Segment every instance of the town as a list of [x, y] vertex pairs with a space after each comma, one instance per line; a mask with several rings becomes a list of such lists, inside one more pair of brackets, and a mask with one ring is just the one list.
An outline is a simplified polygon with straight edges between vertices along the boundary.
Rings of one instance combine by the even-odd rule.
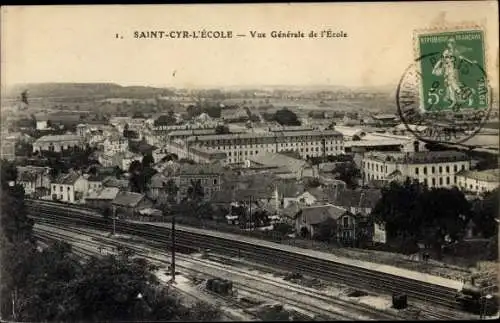
[[481, 289], [482, 296], [497, 291], [495, 266], [498, 254], [498, 106], [493, 108], [492, 116], [481, 132], [463, 145], [432, 144], [419, 140], [412, 132], [426, 132], [425, 127], [402, 124], [397, 115], [389, 109], [380, 108], [389, 98], [384, 92], [309, 89], [209, 90], [164, 89], [145, 87], [128, 88], [113, 84], [39, 84], [25, 89], [17, 88], [2, 108], [2, 181], [9, 179], [7, 187], [22, 187], [25, 199], [34, 205], [37, 212], [42, 212], [44, 205], [59, 205], [76, 214], [83, 209], [113, 220], [113, 233], [119, 223], [168, 223], [218, 232], [225, 232], [333, 254], [339, 256], [414, 270], [465, 282]]

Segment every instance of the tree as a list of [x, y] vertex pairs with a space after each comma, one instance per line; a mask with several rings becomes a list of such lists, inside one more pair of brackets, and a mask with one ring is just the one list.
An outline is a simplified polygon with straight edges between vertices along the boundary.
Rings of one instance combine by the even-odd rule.
[[2, 187], [8, 187], [10, 182], [16, 181], [17, 177], [17, 169], [14, 163], [10, 162], [6, 160], [2, 160], [0, 165], [1, 177]]
[[124, 126], [123, 135], [123, 137], [128, 138], [129, 126], [127, 122]]
[[32, 233], [33, 224], [33, 220], [27, 217], [24, 200], [24, 190], [22, 186], [18, 185], [11, 186], [9, 183], [16, 180], [17, 176], [15, 165], [2, 159], [0, 167], [2, 187], [0, 191], [0, 218], [0, 264], [0, 315], [4, 318], [9, 318], [16, 319], [16, 317], [11, 317], [12, 313], [16, 313], [19, 298], [19, 290], [26, 286], [26, 277], [31, 267], [30, 263], [33, 258], [36, 249], [35, 240]]
[[165, 126], [172, 125], [176, 124], [176, 119], [173, 111], [171, 110], [170, 110], [167, 115], [162, 115], [157, 118], [154, 122], [154, 126]]
[[319, 178], [313, 177], [315, 178], [308, 178], [306, 181], [305, 185], [307, 189], [312, 188], [316, 188], [320, 186], [321, 184], [321, 180], [320, 182]]
[[151, 152], [150, 152], [145, 155], [144, 156], [142, 160], [142, 164], [144, 168], [151, 167], [154, 163], [155, 162]]
[[71, 246], [63, 242], [57, 242], [41, 252], [34, 253], [31, 258], [25, 260], [24, 267], [28, 271], [24, 273], [25, 283], [19, 290], [18, 298], [23, 300], [15, 304], [16, 320], [21, 321], [160, 321], [197, 321], [202, 320], [211, 321], [220, 319], [221, 311], [217, 308], [203, 304], [197, 304], [191, 308], [186, 307], [179, 299], [169, 294], [161, 285], [155, 275], [158, 268], [144, 259], [135, 257], [131, 251], [126, 249], [119, 249], [117, 254], [91, 258], [83, 262], [71, 253]]
[[255, 226], [266, 226], [270, 224], [268, 211], [263, 210], [257, 210], [257, 211], [253, 213], [252, 217], [254, 222], [255, 222]]
[[445, 188], [429, 189], [416, 181], [407, 180], [402, 184], [394, 182], [382, 190], [382, 196], [376, 205], [372, 213], [375, 222], [385, 223], [388, 236], [393, 238], [399, 236], [408, 241], [424, 240], [427, 244], [435, 246], [439, 256], [442, 244], [459, 240], [463, 235], [466, 224], [470, 216], [470, 206], [463, 193], [456, 188], [449, 189]]
[[315, 229], [314, 237], [315, 239], [328, 242], [332, 240], [336, 237], [337, 231], [337, 223], [334, 219], [330, 218], [327, 218], [327, 219], [318, 225], [316, 231]]
[[128, 170], [129, 174], [129, 182], [132, 193], [133, 192], [141, 193], [143, 189], [144, 185], [144, 183], [142, 183], [142, 178], [141, 174], [143, 170], [142, 164], [139, 160], [134, 160], [130, 165]]
[[199, 201], [203, 199], [204, 195], [204, 190], [201, 184], [201, 180], [191, 180], [191, 183], [187, 190], [187, 198], [193, 201]]
[[229, 128], [225, 125], [218, 125], [215, 129], [216, 134], [229, 134], [230, 132]]
[[439, 252], [442, 246], [446, 242], [453, 242], [457, 241], [463, 237], [465, 227], [470, 217], [470, 205], [465, 198], [464, 194], [455, 187], [451, 189], [444, 188], [440, 188], [428, 190], [424, 190], [417, 200], [417, 204], [420, 208], [415, 211], [417, 216], [421, 216], [423, 220], [423, 238], [435, 246]]
[[279, 233], [283, 236], [292, 232], [293, 227], [290, 225], [286, 223], [281, 222], [276, 224], [275, 223], [273, 230]]
[[488, 192], [481, 198], [477, 199], [472, 202], [472, 220], [477, 228], [478, 227], [484, 238], [488, 238], [498, 235], [498, 224], [495, 222], [498, 217], [499, 201], [499, 190], [498, 188], [490, 192]]
[[169, 179], [165, 184], [165, 190], [167, 194], [169, 203], [170, 202], [175, 202], [177, 194], [179, 189], [174, 181], [175, 180]]
[[301, 122], [300, 121], [295, 113], [285, 108], [275, 112], [274, 116], [274, 120], [280, 124], [280, 125], [289, 126], [300, 126]]
[[340, 180], [346, 183], [347, 186], [351, 188], [357, 188], [357, 180], [361, 175], [360, 171], [353, 162], [349, 162], [347, 163], [341, 163], [336, 165], [332, 173], [334, 174], [336, 179]]

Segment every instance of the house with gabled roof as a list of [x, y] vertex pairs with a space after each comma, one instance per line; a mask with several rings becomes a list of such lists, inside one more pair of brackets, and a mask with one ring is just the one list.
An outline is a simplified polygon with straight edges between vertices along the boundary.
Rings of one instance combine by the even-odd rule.
[[332, 219], [336, 222], [344, 215], [348, 212], [346, 209], [331, 205], [320, 205], [316, 206], [310, 206], [301, 208], [297, 213], [295, 219], [295, 226], [296, 232], [300, 235], [304, 237], [313, 237], [318, 229], [318, 226], [324, 222], [328, 219]]
[[381, 199], [382, 195], [381, 190], [377, 189], [371, 189], [351, 190], [347, 189], [345, 190], [339, 191], [335, 199], [331, 201], [331, 204], [337, 206], [342, 207], [348, 210], [354, 214], [362, 214], [366, 216], [371, 214], [377, 203]]
[[51, 183], [51, 195], [52, 199], [57, 200], [64, 202], [71, 203], [77, 203], [82, 200], [84, 196], [88, 190], [88, 182], [80, 173], [72, 171], [73, 172], [65, 173], [61, 174], [54, 179]]
[[153, 206], [153, 202], [147, 198], [145, 194], [137, 193], [136, 192], [120, 191], [113, 200], [111, 204], [112, 204], [113, 211], [116, 216], [129, 217], [134, 217], [140, 209], [150, 208]]
[[89, 192], [87, 196], [85, 196], [85, 204], [93, 208], [99, 209], [104, 211], [105, 210], [111, 208], [111, 203], [116, 197], [119, 192], [119, 188], [113, 187], [103, 187]]

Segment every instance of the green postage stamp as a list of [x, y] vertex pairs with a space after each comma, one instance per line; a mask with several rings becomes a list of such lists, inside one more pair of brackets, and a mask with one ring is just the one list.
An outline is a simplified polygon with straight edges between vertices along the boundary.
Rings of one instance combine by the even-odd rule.
[[489, 106], [488, 88], [485, 71], [486, 71], [484, 37], [484, 32], [479, 29], [465, 30], [420, 33], [416, 35], [416, 54], [419, 58], [420, 80], [421, 107], [427, 113], [444, 112], [448, 111], [459, 112], [467, 112], [487, 110]]

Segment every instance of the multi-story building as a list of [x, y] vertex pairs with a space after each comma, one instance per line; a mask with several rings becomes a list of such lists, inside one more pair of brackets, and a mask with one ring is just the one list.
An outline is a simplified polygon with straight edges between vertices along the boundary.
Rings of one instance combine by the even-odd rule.
[[5, 136], [7, 137], [2, 137], [2, 139], [0, 143], [1, 151], [1, 159], [12, 160], [14, 160], [16, 155], [15, 156], [16, 150], [16, 140], [14, 137], [10, 136]]
[[303, 159], [304, 158], [343, 154], [344, 150], [343, 137], [339, 132], [331, 130], [323, 131], [298, 131], [264, 132], [197, 136], [193, 136], [186, 139], [186, 143], [190, 146], [195, 145], [227, 153], [226, 163], [239, 163], [243, 162], [250, 156], [257, 155], [264, 152], [269, 152], [273, 153], [287, 151], [297, 151]]
[[105, 139], [103, 144], [104, 146], [104, 153], [107, 155], [113, 155], [117, 153], [123, 153], [128, 151], [129, 145], [128, 139], [124, 137], [117, 133], [111, 135]]
[[26, 196], [35, 196], [37, 192], [40, 192], [39, 196], [43, 196], [47, 194], [50, 189], [50, 167], [25, 166], [17, 166], [17, 173], [18, 173], [16, 182], [23, 186]]
[[462, 190], [466, 192], [477, 193], [487, 192], [492, 191], [499, 187], [499, 182], [500, 176], [499, 169], [488, 169], [490, 170], [478, 171], [462, 171], [457, 174], [457, 186]]
[[366, 153], [362, 161], [362, 166], [363, 180], [365, 183], [372, 180], [403, 180], [407, 178], [415, 179], [431, 187], [447, 187], [456, 186], [458, 182], [457, 173], [461, 171], [470, 169], [471, 159], [465, 153], [454, 151], [431, 151], [427, 152], [409, 152], [405, 153], [397, 152], [374, 152]]
[[36, 140], [33, 144], [33, 152], [39, 151], [51, 151], [60, 152], [67, 149], [75, 147], [82, 148], [84, 147], [84, 142], [82, 137], [75, 135], [46, 135], [48, 136], [43, 136]]
[[88, 130], [88, 125], [84, 124], [78, 124], [76, 127], [76, 134], [79, 136], [84, 137], [85, 135]]
[[83, 199], [88, 190], [88, 183], [86, 179], [80, 174], [76, 172], [69, 172], [71, 173], [63, 174], [59, 175], [51, 184], [51, 193], [52, 199], [70, 203], [75, 203]]
[[181, 164], [179, 168], [176, 168], [174, 172], [170, 173], [166, 172], [164, 173], [166, 177], [173, 179], [179, 190], [179, 195], [181, 198], [187, 196], [188, 191], [191, 186], [198, 181], [203, 189], [205, 199], [209, 199], [214, 191], [221, 191], [222, 180], [222, 176], [224, 172], [224, 168], [222, 166], [215, 164], [197, 164], [193, 165], [189, 164]]
[[98, 160], [101, 165], [105, 167], [113, 167], [117, 166], [124, 171], [128, 171], [130, 165], [133, 161], [137, 161], [142, 162], [142, 155], [133, 153], [129, 151], [124, 152], [120, 152], [109, 155], [105, 153], [100, 153]]
[[164, 151], [177, 155], [179, 159], [189, 159], [194, 161], [197, 163], [206, 163], [221, 162], [225, 161], [227, 157], [226, 153], [219, 151], [196, 146], [189, 146], [181, 141], [175, 141], [169, 142], [164, 146]]
[[96, 147], [101, 146], [103, 147], [104, 139], [104, 131], [101, 129], [94, 128], [90, 128], [86, 134], [86, 139], [90, 146], [92, 146]]

